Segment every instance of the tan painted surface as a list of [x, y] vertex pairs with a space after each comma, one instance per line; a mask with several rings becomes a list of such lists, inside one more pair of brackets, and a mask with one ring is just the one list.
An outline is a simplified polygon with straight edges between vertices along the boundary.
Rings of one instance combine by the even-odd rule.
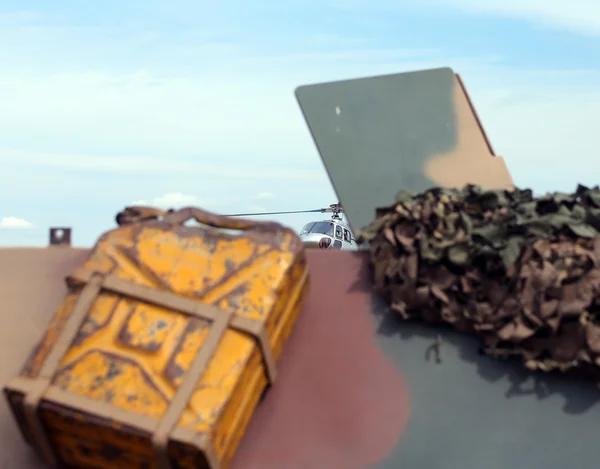
[[[83, 263], [90, 250], [64, 247], [50, 248], [0, 248], [0, 296], [1, 300], [0, 325], [0, 381], [3, 386], [19, 373], [32, 349], [41, 338], [52, 316], [66, 293], [64, 278], [74, 267]], [[43, 467], [32, 452], [25, 444], [15, 423], [12, 418], [5, 399], [0, 404], [0, 468], [39, 468]]]
[[[235, 469], [332, 469], [358, 469], [368, 467], [384, 458], [394, 447], [407, 423], [408, 405], [405, 386], [399, 374], [375, 341], [375, 323], [368, 313], [370, 306], [364, 254], [360, 253], [309, 250], [307, 256], [311, 279], [310, 295], [278, 365], [278, 381], [258, 407], [231, 467]], [[3, 301], [0, 319], [0, 383], [4, 384], [17, 375], [27, 356], [41, 337], [51, 317], [65, 294], [64, 277], [85, 260], [89, 250], [70, 248], [49, 248], [45, 249], [0, 249], [0, 297]], [[0, 404], [0, 468], [40, 469], [44, 467], [23, 441], [6, 403]], [[336, 265], [336, 276], [331, 275], [332, 265]]]
[[513, 180], [503, 159], [498, 156], [494, 156], [491, 146], [486, 138], [485, 131], [481, 125], [469, 100], [466, 90], [463, 86], [459, 77], [455, 74], [454, 97], [454, 103], [455, 117], [459, 131], [457, 135], [457, 144], [451, 151], [434, 156], [425, 163], [425, 171], [429, 178], [437, 185], [449, 188], [461, 187], [469, 183], [481, 185], [484, 189], [508, 189], [514, 186]]

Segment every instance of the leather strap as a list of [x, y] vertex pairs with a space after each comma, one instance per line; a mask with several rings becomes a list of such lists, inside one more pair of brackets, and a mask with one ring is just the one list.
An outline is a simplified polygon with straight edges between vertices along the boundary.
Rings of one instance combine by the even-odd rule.
[[232, 316], [232, 311], [227, 311], [214, 321], [201, 349], [195, 358], [187, 374], [170, 403], [168, 409], [159, 422], [152, 437], [152, 442], [157, 458], [158, 469], [172, 469], [168, 455], [168, 444], [171, 432], [177, 423], [182, 413], [186, 407], [192, 395], [201, 376], [205, 371], [224, 334], [227, 329]]

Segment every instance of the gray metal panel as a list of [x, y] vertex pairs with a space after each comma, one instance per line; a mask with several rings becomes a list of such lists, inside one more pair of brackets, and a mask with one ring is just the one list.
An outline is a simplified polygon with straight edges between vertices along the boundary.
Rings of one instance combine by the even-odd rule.
[[[600, 416], [600, 392], [593, 382], [574, 379], [559, 375], [527, 372], [520, 363], [502, 361], [478, 354], [479, 341], [452, 331], [443, 331], [429, 326], [386, 319], [382, 321], [378, 334], [378, 341], [390, 359], [406, 377], [411, 399], [411, 418], [406, 432], [386, 461], [369, 469], [425, 468], [496, 469], [562, 469], [566, 467], [581, 469], [597, 469], [600, 450], [595, 442]], [[438, 365], [428, 352], [439, 332], [442, 338], [441, 354], [442, 362]]]
[[367, 225], [374, 217], [374, 207], [389, 205], [399, 188], [420, 191], [435, 185], [425, 174], [424, 166], [432, 156], [452, 150], [456, 146], [458, 129], [455, 117], [454, 100], [455, 75], [449, 67], [429, 70], [301, 86], [296, 89], [296, 96], [316, 145], [338, 196], [342, 203], [351, 226], [356, 229]]

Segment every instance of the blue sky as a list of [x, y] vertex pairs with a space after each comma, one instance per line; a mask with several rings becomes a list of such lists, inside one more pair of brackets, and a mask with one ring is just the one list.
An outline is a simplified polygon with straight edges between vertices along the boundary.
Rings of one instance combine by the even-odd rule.
[[[91, 245], [101, 232], [112, 227], [114, 214], [128, 203], [141, 200], [157, 204], [196, 204], [221, 213], [318, 208], [336, 200], [293, 96], [294, 87], [307, 83], [450, 65], [463, 76], [497, 153], [504, 156], [517, 184], [540, 191], [573, 189], [576, 183], [599, 183], [598, 137], [600, 125], [600, 2], [589, 0], [531, 0], [311, 1], [106, 1], [94, 4], [76, 1], [1, 1], [0, 6], [0, 218], [0, 245], [14, 244], [45, 245], [49, 225], [73, 225], [75, 245]], [[298, 228], [313, 216], [282, 216], [277, 220]]]

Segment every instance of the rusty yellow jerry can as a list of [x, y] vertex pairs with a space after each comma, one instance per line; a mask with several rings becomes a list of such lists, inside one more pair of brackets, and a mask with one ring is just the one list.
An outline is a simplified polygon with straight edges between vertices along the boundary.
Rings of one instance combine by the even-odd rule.
[[[68, 293], [20, 374], [3, 389], [25, 440], [39, 451], [48, 464], [57, 467], [107, 469], [226, 469], [266, 386], [275, 380], [275, 365], [301, 309], [308, 287], [308, 272], [301, 240], [293, 231], [278, 224], [222, 217], [193, 207], [124, 225], [101, 236], [87, 261], [67, 278]], [[192, 218], [204, 225], [190, 226], [183, 224]], [[222, 230], [242, 230], [233, 235]]]

